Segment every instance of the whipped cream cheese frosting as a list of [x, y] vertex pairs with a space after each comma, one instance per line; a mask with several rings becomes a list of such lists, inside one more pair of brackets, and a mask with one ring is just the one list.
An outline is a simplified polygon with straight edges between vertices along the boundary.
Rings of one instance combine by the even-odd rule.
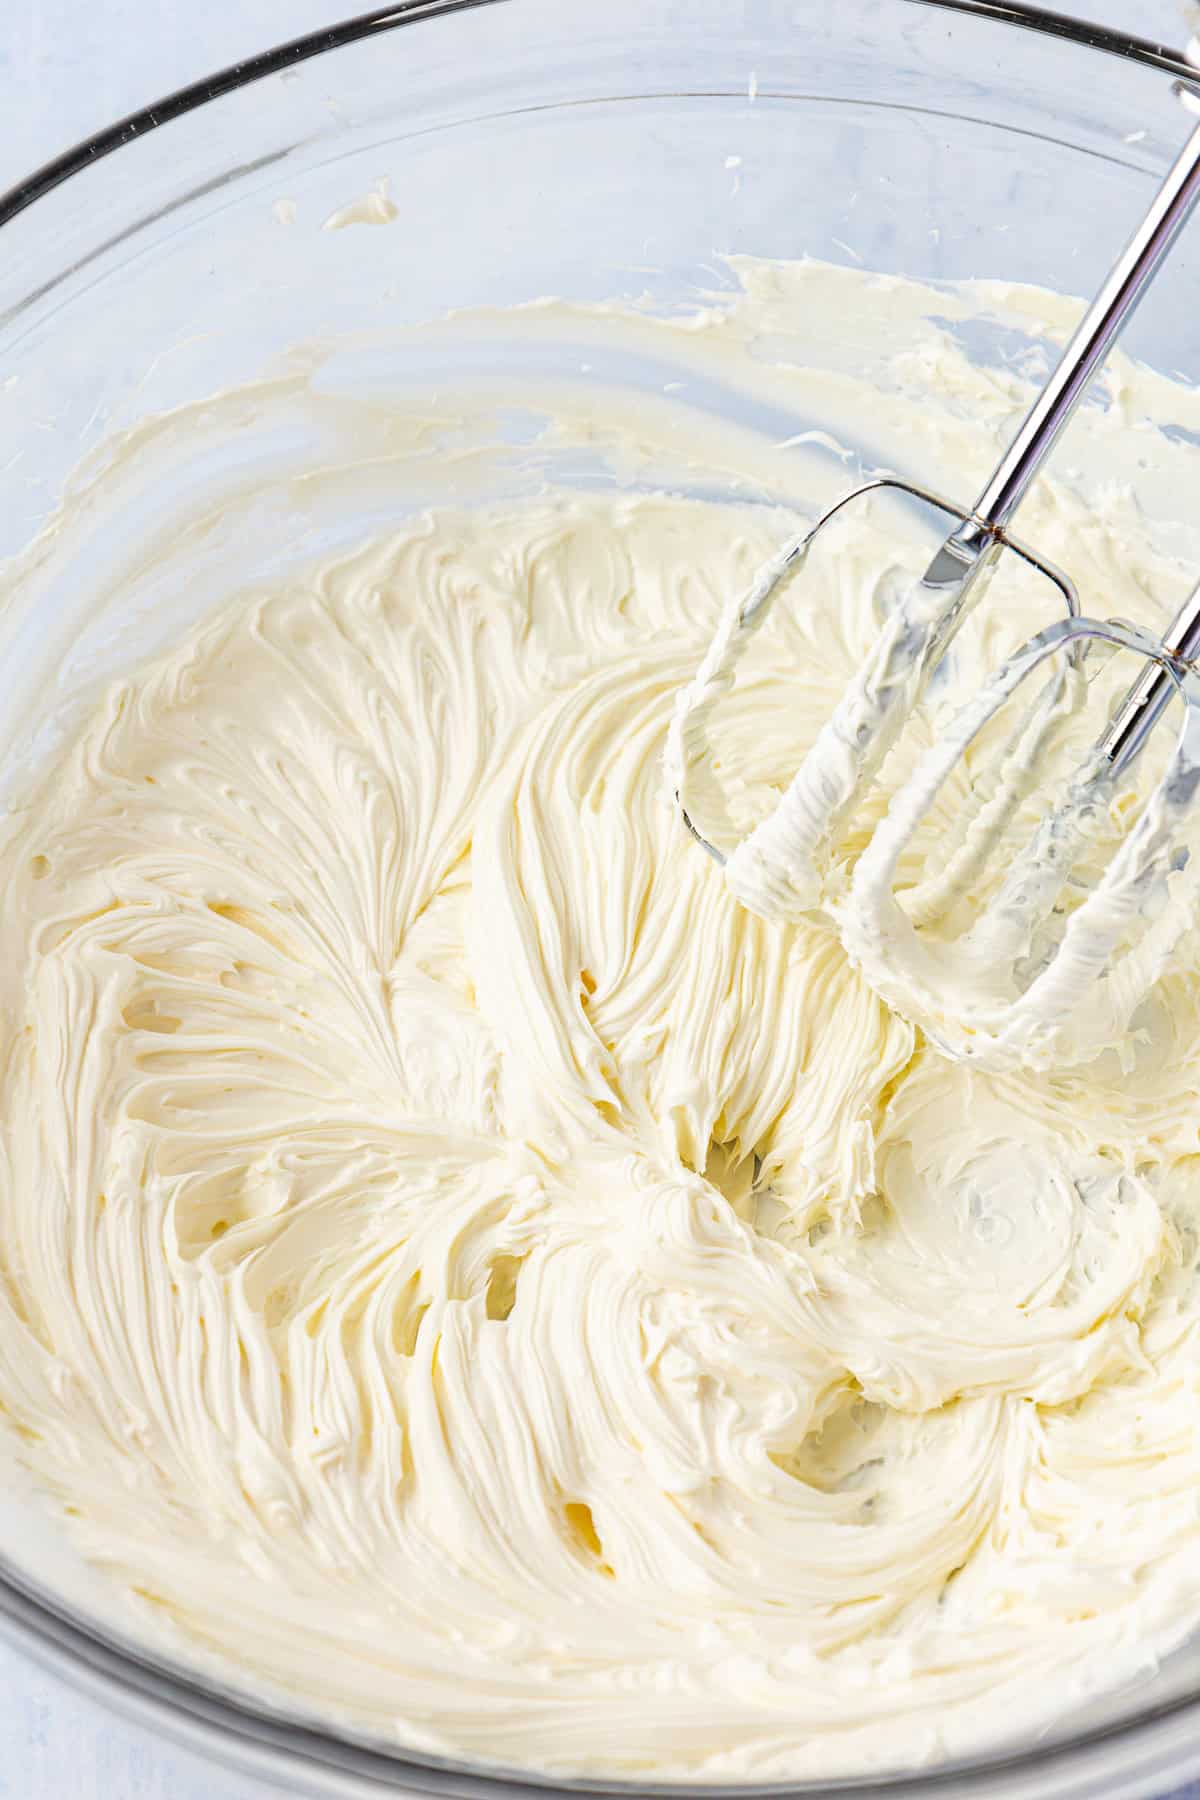
[[[303, 572], [223, 595], [187, 635], [103, 688], [10, 815], [0, 842], [0, 1421], [73, 1541], [109, 1581], [120, 1628], [293, 1711], [410, 1748], [566, 1772], [713, 1779], [802, 1777], [924, 1762], [1003, 1740], [1148, 1667], [1200, 1619], [1196, 1357], [1200, 1310], [1200, 954], [1187, 938], [1123, 1052], [1041, 1073], [956, 1066], [878, 997], [819, 918], [766, 921], [741, 908], [682, 828], [661, 766], [675, 695], [693, 675], [725, 604], [797, 522], [772, 507], [634, 489], [439, 507]], [[742, 291], [691, 320], [628, 319], [632, 342], [661, 333], [703, 363], [804, 305], [906, 319], [890, 394], [854, 372], [772, 374], [851, 420], [919, 396], [924, 479], [979, 434], [981, 467], [1026, 397], [1021, 378], [973, 366], [906, 288], [808, 267], [745, 270]], [[881, 584], [904, 547], [885, 513], [860, 520], [807, 572], [803, 603], [775, 608], [714, 728], [750, 823], [780, 793], [877, 631]], [[1122, 485], [1096, 486], [1087, 459], [1118, 433], [1101, 409], [1078, 422], [1078, 453], [1035, 502], [1038, 543], [1152, 625], [1183, 592], [1185, 567]], [[1013, 572], [956, 644], [954, 678], [969, 687], [1053, 611], [1035, 578]], [[1171, 384], [1117, 365], [1126, 410], [1177, 403]], [[932, 802], [933, 825], [951, 819], [971, 781], [971, 756]], [[621, 408], [597, 390], [578, 435], [596, 444]], [[916, 759], [936, 731], [937, 692], [896, 755]], [[935, 298], [962, 319], [1000, 303], [983, 291]], [[1019, 295], [1029, 319], [1061, 320], [1068, 303]], [[1198, 452], [1173, 441], [1162, 461], [1193, 469]], [[905, 852], [915, 881], [937, 832]]]

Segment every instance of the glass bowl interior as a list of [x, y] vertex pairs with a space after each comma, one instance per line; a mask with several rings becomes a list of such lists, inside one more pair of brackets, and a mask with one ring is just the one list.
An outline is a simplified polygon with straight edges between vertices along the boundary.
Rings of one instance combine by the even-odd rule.
[[[686, 0], [615, 0], [587, 10], [544, 0], [402, 6], [281, 52], [111, 134], [111, 154], [82, 156], [0, 201], [0, 467], [3, 471], [0, 791], [9, 792], [104, 679], [174, 638], [223, 595], [375, 531], [437, 498], [475, 501], [596, 475], [587, 465], [516, 456], [486, 490], [432, 446], [399, 452], [388, 421], [516, 373], [544, 392], [579, 379], [580, 346], [527, 328], [530, 315], [500, 313], [549, 295], [670, 310], [736, 287], [729, 257], [816, 258], [935, 281], [988, 276], [1086, 295], [1096, 286], [1185, 132], [1170, 57], [1005, 7], [910, 0]], [[48, 1528], [14, 1466], [0, 1497], [0, 1620], [39, 1655], [211, 1752], [327, 1793], [520, 1791], [523, 1782], [394, 1757], [292, 1723], [196, 1670], [150, 1662], [112, 1631], [104, 1590]], [[1187, 1648], [1143, 1681], [1034, 1743], [1014, 1720], [1011, 1745], [971, 1766], [843, 1786], [845, 1792], [1099, 1795], [1156, 1791], [1200, 1767], [1197, 1655]], [[1200, 235], [1191, 234], [1132, 324], [1127, 349], [1165, 372], [1200, 382]], [[633, 398], [662, 390], [671, 366], [651, 356], [598, 371]], [[344, 458], [358, 446], [358, 479], [310, 506], [303, 475]], [[739, 417], [747, 429], [775, 442], [822, 422], [763, 410]], [[863, 449], [866, 461], [904, 469], [906, 447], [885, 438]], [[405, 328], [468, 309], [470, 324], [406, 339]], [[714, 385], [692, 404], [723, 416], [743, 403]], [[818, 368], [839, 353], [814, 333], [803, 355]], [[210, 398], [255, 383], [264, 405]], [[503, 422], [520, 446], [520, 417]]]

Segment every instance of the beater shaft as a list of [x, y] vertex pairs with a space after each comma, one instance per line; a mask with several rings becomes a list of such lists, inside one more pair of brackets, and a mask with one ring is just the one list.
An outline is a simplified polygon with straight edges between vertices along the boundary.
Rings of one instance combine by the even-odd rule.
[[[914, 613], [929, 620], [928, 596], [933, 591], [943, 604], [920, 655], [926, 672], [931, 672], [971, 607], [979, 600], [997, 560], [996, 546], [1121, 331], [1138, 304], [1200, 198], [1200, 129], [1197, 125], [1173, 164], [1148, 210], [1067, 345], [1048, 382], [1037, 397], [968, 516], [939, 547], [919, 584]], [[1173, 692], [1169, 679], [1155, 668], [1146, 677], [1160, 698], [1159, 714]]]

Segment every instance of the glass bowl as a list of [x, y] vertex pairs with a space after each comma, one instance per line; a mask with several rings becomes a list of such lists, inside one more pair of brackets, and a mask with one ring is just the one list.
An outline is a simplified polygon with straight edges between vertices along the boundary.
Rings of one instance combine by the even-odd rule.
[[[503, 307], [549, 295], [671, 307], [734, 284], [725, 256], [818, 257], [936, 281], [987, 275], [1090, 294], [1182, 138], [1186, 122], [1170, 91], [1186, 66], [1166, 50], [996, 0], [618, 0], [590, 8], [554, 0], [410, 0], [292, 43], [185, 90], [78, 147], [0, 199], [0, 555], [12, 559], [0, 576], [0, 789], [8, 789], [104, 678], [177, 635], [227, 586], [266, 577], [456, 489], [428, 458], [383, 459], [329, 510], [306, 510], [296, 491], [306, 469], [336, 453], [347, 415], [367, 442], [394, 405], [491, 368], [565, 381], [570, 347], [504, 332], [404, 348], [398, 330], [466, 307]], [[28, 1652], [110, 1703], [210, 1756], [303, 1792], [343, 1795], [687, 1792], [599, 1782], [569, 1784], [410, 1756], [319, 1730], [185, 1662], [150, 1656], [111, 1624], [111, 1596], [59, 1538], [14, 1464], [0, 1474], [0, 1628]], [[1035, 1737], [1014, 1720], [1011, 1741], [974, 1762], [835, 1784], [701, 1789], [706, 1793], [1098, 1797], [1158, 1793], [1200, 1771], [1200, 1655], [1188, 1645], [1133, 1685]], [[1200, 379], [1200, 235], [1193, 231], [1128, 331], [1127, 348], [1177, 378]], [[256, 380], [352, 399], [334, 424], [299, 407], [229, 415], [208, 396]], [[632, 392], [661, 383], [662, 369], [611, 371]], [[514, 460], [513, 491], [546, 474]], [[204, 533], [174, 528], [200, 507], [209, 519]]]

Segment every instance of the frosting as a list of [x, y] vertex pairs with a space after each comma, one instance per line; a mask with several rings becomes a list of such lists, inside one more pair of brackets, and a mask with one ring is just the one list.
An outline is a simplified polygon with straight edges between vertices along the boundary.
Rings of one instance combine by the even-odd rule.
[[[779, 1778], [906, 1764], [975, 1750], [1142, 1669], [1200, 1618], [1195, 1405], [1200, 958], [1189, 938], [1155, 986], [1137, 1039], [1079, 1068], [989, 1073], [953, 1063], [877, 996], [822, 917], [769, 923], [740, 908], [682, 828], [661, 766], [675, 697], [701, 660], [723, 606], [786, 535], [775, 509], [660, 493], [556, 493], [474, 509], [438, 508], [386, 536], [222, 602], [182, 639], [104, 689], [8, 820], [0, 850], [0, 959], [6, 1040], [0, 1134], [0, 1403], [44, 1494], [142, 1638], [339, 1728], [454, 1755], [587, 1773]], [[874, 636], [891, 560], [920, 557], [884, 509], [858, 520], [805, 572], [805, 603], [775, 608], [712, 717], [737, 830], [755, 822], [789, 778]], [[1182, 573], [1128, 497], [1064, 484], [1039, 495], [1038, 546], [1163, 616]], [[812, 268], [747, 271], [745, 291], [687, 321], [627, 318], [631, 342], [661, 336], [719, 364], [809, 296], [918, 315], [931, 298]], [[924, 393], [922, 454], [953, 461], [972, 430], [1001, 437], [1024, 392], [971, 363], [928, 321], [889, 368]], [[1053, 614], [1032, 573], [1011, 570], [955, 643], [956, 692]], [[781, 357], [797, 393], [888, 410], [886, 390], [857, 376], [800, 371]], [[892, 755], [911, 772], [950, 701], [935, 690]], [[969, 792], [972, 752], [929, 803], [944, 828]], [[632, 441], [596, 391], [588, 440]], [[900, 857], [910, 883], [932, 872], [920, 832]], [[571, 324], [619, 334], [620, 315], [582, 310]], [[965, 318], [998, 299], [937, 295]], [[865, 799], [867, 830], [885, 809], [888, 784]], [[1106, 448], [1113, 421], [1079, 421]]]

